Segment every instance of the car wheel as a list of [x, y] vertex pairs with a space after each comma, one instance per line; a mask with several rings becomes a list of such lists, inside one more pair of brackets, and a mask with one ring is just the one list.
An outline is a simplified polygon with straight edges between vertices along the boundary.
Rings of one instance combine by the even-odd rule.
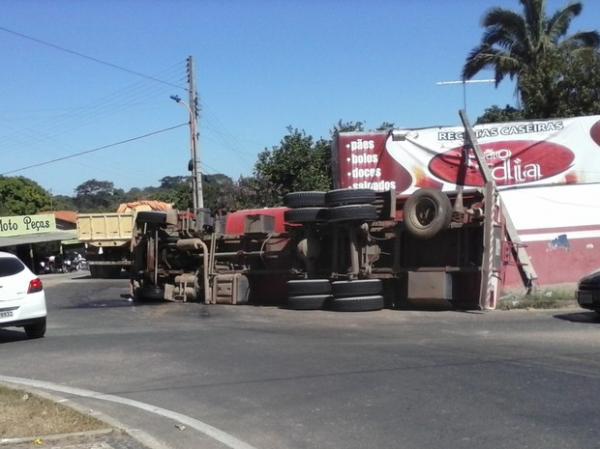
[[363, 296], [349, 297], [335, 298], [328, 302], [328, 308], [334, 311], [345, 312], [353, 312], [370, 311], [381, 310], [384, 306], [384, 298], [380, 295], [374, 295], [370, 296]]
[[413, 236], [423, 239], [428, 239], [433, 237], [450, 224], [452, 216], [452, 207], [448, 196], [444, 193], [438, 190], [430, 189], [420, 189], [413, 193], [407, 200], [403, 208], [404, 214], [404, 223], [407, 229]]
[[45, 334], [46, 330], [46, 318], [42, 318], [32, 324], [26, 325], [24, 327], [25, 332], [28, 338], [32, 339], [43, 338]]
[[380, 295], [382, 291], [383, 287], [382, 281], [379, 279], [363, 279], [365, 280], [342, 281], [336, 281], [332, 283], [332, 295], [337, 298], [342, 297], [350, 297], [365, 296]]
[[290, 208], [318, 207], [325, 207], [325, 192], [315, 191], [304, 191], [302, 192], [293, 192], [289, 193], [284, 196], [283, 201], [284, 205]]

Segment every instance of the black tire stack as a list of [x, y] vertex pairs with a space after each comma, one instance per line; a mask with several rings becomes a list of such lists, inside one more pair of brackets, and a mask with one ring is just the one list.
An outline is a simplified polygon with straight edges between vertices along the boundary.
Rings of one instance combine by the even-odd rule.
[[288, 292], [287, 300], [285, 304], [286, 308], [294, 310], [318, 310], [322, 309], [327, 301], [331, 299], [331, 285], [328, 279], [303, 279], [299, 280], [291, 280], [287, 282]]
[[377, 220], [378, 214], [376, 207], [373, 203], [377, 200], [375, 190], [367, 189], [336, 189], [326, 193], [318, 191], [292, 192], [284, 196], [284, 205], [291, 209], [285, 212], [285, 221], [294, 224], [306, 224], [324, 222], [338, 223], [356, 221], [364, 222]]
[[352, 312], [381, 310], [384, 306], [384, 298], [382, 294], [383, 289], [381, 279], [371, 279], [347, 281], [335, 281], [331, 283], [326, 279], [302, 279], [288, 281], [288, 294], [285, 307], [292, 310], [314, 310], [327, 309], [342, 312]]
[[378, 214], [376, 208], [373, 204], [376, 199], [376, 194], [374, 190], [368, 189], [339, 189], [330, 191], [325, 194], [325, 204], [328, 208], [328, 221], [334, 223], [353, 221], [372, 221], [378, 219]]
[[284, 218], [286, 222], [294, 224], [306, 224], [322, 222], [327, 220], [327, 209], [325, 206], [325, 192], [315, 191], [307, 191], [303, 192], [292, 192], [284, 196], [284, 205], [291, 209], [284, 213]]
[[338, 281], [332, 282], [332, 293], [333, 297], [327, 304], [329, 309], [342, 312], [367, 311], [381, 310], [384, 306], [383, 287], [381, 279], [364, 279], [362, 280]]

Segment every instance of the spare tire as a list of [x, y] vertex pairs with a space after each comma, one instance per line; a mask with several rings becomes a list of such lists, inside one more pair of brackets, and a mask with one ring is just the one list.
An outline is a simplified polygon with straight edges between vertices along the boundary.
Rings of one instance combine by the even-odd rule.
[[325, 192], [317, 191], [303, 191], [299, 192], [293, 192], [289, 193], [284, 196], [283, 201], [284, 205], [290, 208], [317, 207], [321, 207], [325, 206]]
[[141, 223], [157, 224], [161, 225], [166, 224], [166, 213], [162, 212], [148, 211], [142, 211], [137, 213], [136, 222]]
[[404, 205], [404, 223], [408, 231], [414, 236], [421, 239], [428, 239], [433, 237], [450, 224], [452, 217], [452, 205], [447, 195], [439, 190], [431, 189], [421, 189], [416, 191], [409, 197]]
[[310, 223], [324, 221], [327, 219], [328, 208], [312, 207], [307, 207], [305, 208], [291, 209], [284, 212], [284, 220], [289, 223]]
[[371, 189], [338, 189], [329, 191], [325, 195], [325, 204], [330, 207], [346, 205], [365, 204], [370, 204], [376, 201], [376, 192]]

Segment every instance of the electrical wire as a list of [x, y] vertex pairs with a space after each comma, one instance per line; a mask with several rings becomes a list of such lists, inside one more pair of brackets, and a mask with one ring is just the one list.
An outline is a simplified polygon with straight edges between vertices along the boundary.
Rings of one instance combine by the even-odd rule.
[[187, 90], [187, 88], [140, 72], [106, 61], [82, 53], [62, 46], [45, 41], [41, 39], [0, 26], [0, 30], [5, 32], [37, 43], [46, 46], [86, 59], [93, 61], [100, 64], [104, 65], [144, 78], [163, 84], [183, 90]]
[[154, 131], [138, 136], [91, 149], [86, 150], [64, 156], [46, 161], [33, 164], [16, 169], [11, 170], [0, 174], [0, 176], [3, 176], [23, 171], [28, 169], [42, 166], [77, 157], [120, 145], [169, 131], [185, 126], [188, 126], [188, 123], [183, 123], [178, 125], [173, 126]]

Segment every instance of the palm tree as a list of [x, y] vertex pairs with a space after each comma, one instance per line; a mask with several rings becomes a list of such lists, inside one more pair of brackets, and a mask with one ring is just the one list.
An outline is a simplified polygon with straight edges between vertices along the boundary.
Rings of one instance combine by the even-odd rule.
[[[482, 70], [490, 68], [495, 71], [496, 86], [508, 75], [512, 81], [516, 76], [518, 92], [524, 97], [528, 93], [523, 91], [522, 78], [532, 75], [539, 76], [548, 72], [554, 58], [559, 58], [567, 52], [573, 54], [582, 51], [597, 50], [600, 45], [600, 34], [595, 31], [580, 32], [567, 37], [567, 32], [572, 20], [582, 12], [582, 2], [574, 2], [559, 10], [550, 17], [546, 16], [546, 0], [519, 0], [524, 10], [522, 15], [513, 11], [501, 8], [494, 8], [487, 12], [482, 22], [485, 31], [480, 45], [473, 49], [466, 60], [462, 73], [463, 80], [469, 80]], [[552, 75], [548, 73], [546, 78]]]

